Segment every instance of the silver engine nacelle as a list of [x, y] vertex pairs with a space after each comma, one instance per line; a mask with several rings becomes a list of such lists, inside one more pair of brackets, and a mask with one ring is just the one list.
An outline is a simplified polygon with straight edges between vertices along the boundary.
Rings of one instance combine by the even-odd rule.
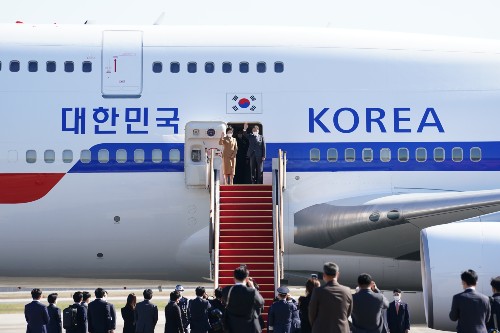
[[437, 226], [424, 229], [421, 233], [421, 250], [422, 278], [425, 312], [427, 323], [430, 328], [441, 330], [455, 331], [456, 323], [448, 319], [453, 295], [463, 291], [461, 283], [460, 274], [467, 269], [473, 269], [478, 273], [479, 279], [477, 287], [478, 291], [488, 296], [492, 294], [490, 283], [491, 278], [500, 275], [500, 261], [498, 257], [500, 250], [500, 222], [464, 222]]

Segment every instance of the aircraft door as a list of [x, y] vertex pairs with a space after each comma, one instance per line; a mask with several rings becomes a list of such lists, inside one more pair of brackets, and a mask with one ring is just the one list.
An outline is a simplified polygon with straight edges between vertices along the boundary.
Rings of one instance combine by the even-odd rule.
[[205, 187], [207, 180], [207, 159], [211, 150], [215, 148], [217, 153], [221, 153], [222, 146], [219, 145], [219, 140], [221, 136], [226, 130], [226, 125], [224, 122], [210, 121], [205, 122], [199, 121], [195, 121], [186, 123], [185, 132], [185, 148], [184, 152], [185, 174], [186, 185], [189, 187]]
[[102, 50], [102, 93], [103, 97], [140, 97], [142, 93], [143, 77], [143, 31], [103, 31]]

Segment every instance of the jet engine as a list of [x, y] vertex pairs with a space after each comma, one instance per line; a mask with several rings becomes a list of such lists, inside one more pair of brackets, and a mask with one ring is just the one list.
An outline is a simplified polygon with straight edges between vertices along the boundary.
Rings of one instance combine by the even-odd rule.
[[428, 326], [433, 329], [455, 331], [456, 324], [449, 319], [449, 315], [453, 295], [463, 291], [460, 274], [467, 269], [474, 269], [478, 274], [479, 278], [476, 290], [488, 296], [492, 294], [490, 279], [500, 275], [500, 261], [497, 256], [500, 252], [500, 222], [460, 222], [450, 224], [437, 226], [424, 229], [421, 233], [421, 244], [420, 248], [421, 254], [422, 277], [425, 312]]

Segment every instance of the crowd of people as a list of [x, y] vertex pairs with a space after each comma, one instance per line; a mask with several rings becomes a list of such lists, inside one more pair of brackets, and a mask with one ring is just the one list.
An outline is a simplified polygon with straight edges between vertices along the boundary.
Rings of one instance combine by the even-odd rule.
[[[263, 318], [264, 300], [259, 292], [259, 286], [250, 276], [245, 264], [234, 269], [234, 285], [216, 289], [213, 298], [209, 298], [204, 287], [196, 287], [196, 299], [189, 300], [182, 295], [184, 288], [178, 284], [170, 294], [169, 301], [165, 308], [165, 333], [260, 333], [264, 327], [275, 333], [408, 333], [410, 329], [410, 317], [408, 305], [401, 300], [402, 292], [398, 288], [393, 291], [394, 300], [390, 302], [379, 290], [370, 275], [365, 273], [358, 276], [358, 286], [354, 294], [350, 288], [338, 283], [339, 268], [335, 263], [327, 262], [323, 268], [323, 286], [315, 273], [306, 281], [306, 295], [296, 300], [291, 297], [287, 287], [277, 288], [277, 296], [268, 311], [267, 324]], [[64, 328], [69, 333], [114, 333], [116, 326], [116, 312], [113, 304], [107, 301], [107, 292], [101, 288], [96, 288], [93, 302], [89, 292], [74, 292], [73, 297], [74, 303], [62, 311], [56, 306], [58, 294], [48, 294], [48, 306], [41, 304], [42, 290], [32, 289], [33, 301], [24, 307], [28, 333], [61, 333]], [[486, 333], [498, 328], [500, 316], [500, 276], [491, 280], [493, 296], [489, 298], [475, 290], [478, 279], [476, 272], [468, 270], [460, 274], [464, 291], [454, 296], [449, 316], [452, 321], [457, 321], [457, 333]], [[152, 303], [153, 291], [147, 288], [143, 293], [144, 300], [138, 303], [135, 294], [128, 294], [126, 305], [121, 309], [124, 333], [154, 333], [158, 320], [158, 307]]]

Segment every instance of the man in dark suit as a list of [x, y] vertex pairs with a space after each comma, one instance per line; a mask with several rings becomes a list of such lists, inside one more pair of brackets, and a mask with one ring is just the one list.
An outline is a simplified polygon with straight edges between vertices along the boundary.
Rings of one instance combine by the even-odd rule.
[[74, 304], [70, 307], [77, 310], [76, 317], [76, 326], [70, 329], [66, 329], [66, 333], [87, 333], [87, 308], [82, 303], [83, 296], [82, 292], [77, 291], [73, 295]]
[[486, 333], [486, 322], [489, 321], [491, 312], [490, 301], [488, 297], [476, 291], [475, 288], [477, 283], [478, 277], [475, 271], [470, 269], [461, 274], [462, 285], [465, 290], [461, 293], [457, 294], [453, 296], [452, 305], [449, 316], [452, 321], [458, 321], [457, 326], [457, 333]]
[[195, 292], [197, 297], [195, 299], [191, 300], [189, 304], [190, 324], [191, 333], [207, 333], [210, 327], [208, 316], [208, 312], [211, 307], [211, 305], [207, 299], [207, 295], [204, 287], [201, 286], [196, 288]]
[[25, 310], [24, 311], [27, 324], [27, 333], [47, 333], [47, 326], [49, 323], [49, 315], [46, 306], [41, 303], [40, 300], [42, 296], [42, 291], [39, 289], [32, 289], [31, 293], [33, 301], [25, 306]]
[[[83, 291], [82, 294], [83, 295], [81, 303], [82, 306], [85, 307], [85, 313], [87, 314], [88, 310], [88, 305], [90, 302], [91, 297], [91, 293], [87, 292], [88, 291]], [[88, 331], [88, 326], [87, 315], [85, 317], [85, 331], [83, 331], [83, 333], [87, 333]]]
[[111, 312], [109, 304], [103, 299], [105, 296], [105, 291], [101, 288], [97, 288], [95, 291], [95, 295], [96, 299], [88, 304], [88, 331], [91, 333], [113, 333], [114, 331], [113, 324], [111, 316]]
[[47, 326], [47, 332], [50, 333], [62, 333], [62, 329], [61, 310], [56, 306], [58, 294], [57, 293], [53, 293], [48, 296], [48, 300], [49, 306], [48, 304], [47, 310], [49, 314], [49, 323]]
[[257, 310], [261, 308], [264, 304], [264, 300], [254, 286], [253, 281], [249, 277], [249, 272], [246, 266], [240, 266], [234, 270], [234, 275], [235, 285], [223, 288], [223, 299], [226, 305], [226, 322], [225, 320], [226, 329], [231, 333], [260, 333], [261, 331]]
[[353, 302], [350, 288], [344, 286], [338, 283], [339, 271], [338, 265], [332, 262], [326, 262], [323, 268], [323, 279], [326, 283], [325, 286], [314, 288], [309, 304], [309, 319], [312, 329], [312, 333], [321, 333], [325, 332], [338, 333], [350, 333], [348, 318], [352, 313]]
[[165, 328], [165, 333], [184, 333], [184, 329], [182, 319], [180, 306], [179, 308], [178, 304], [180, 297], [181, 299], [181, 295], [178, 291], [174, 291], [170, 293], [170, 301], [165, 308], [165, 321], [166, 319]]
[[368, 274], [364, 273], [358, 276], [358, 281], [359, 291], [353, 295], [353, 310], [352, 315], [353, 333], [361, 332], [380, 333], [384, 332], [384, 323], [382, 314], [382, 310], [387, 309], [389, 305], [388, 301], [375, 286], [371, 276]]
[[[263, 184], [263, 164], [266, 157], [266, 147], [265, 142], [263, 136], [259, 134], [259, 126], [255, 125], [252, 129], [252, 134], [250, 135], [246, 134], [249, 143], [247, 153], [247, 158], [249, 159], [251, 176], [253, 184]], [[245, 122], [244, 127], [244, 132], [246, 133], [248, 126]]]
[[104, 291], [105, 295], [104, 296], [104, 300], [108, 303], [110, 310], [111, 319], [112, 325], [112, 330], [115, 330], [116, 328], [116, 313], [115, 308], [113, 304], [107, 301], [108, 296], [108, 292], [106, 291]]
[[410, 319], [408, 305], [401, 301], [401, 295], [402, 293], [400, 289], [395, 289], [393, 292], [394, 297], [394, 301], [390, 303], [387, 312], [387, 319], [388, 329], [390, 333], [409, 333], [410, 327]]
[[136, 305], [135, 313], [136, 331], [138, 333], [153, 333], [158, 320], [158, 309], [156, 305], [151, 302], [153, 296], [153, 292], [150, 288], [143, 291], [144, 301], [140, 302]]
[[498, 277], [492, 279], [490, 284], [491, 284], [493, 295], [490, 300], [491, 300], [491, 317], [487, 325], [488, 330], [495, 329], [499, 329], [500, 319], [500, 276], [496, 276]]

